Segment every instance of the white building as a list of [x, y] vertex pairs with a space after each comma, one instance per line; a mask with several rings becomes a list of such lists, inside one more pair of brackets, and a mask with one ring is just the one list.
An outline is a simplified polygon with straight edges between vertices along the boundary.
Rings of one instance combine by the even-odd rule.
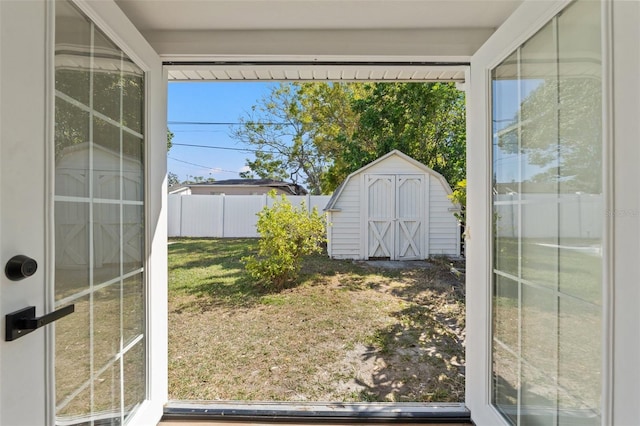
[[431, 256], [460, 256], [460, 228], [453, 212], [459, 210], [447, 197], [453, 191], [443, 176], [398, 150], [394, 150], [350, 174], [336, 190], [325, 208], [328, 215], [328, 256], [337, 259], [356, 259], [387, 258], [393, 260], [408, 260], [425, 259]]

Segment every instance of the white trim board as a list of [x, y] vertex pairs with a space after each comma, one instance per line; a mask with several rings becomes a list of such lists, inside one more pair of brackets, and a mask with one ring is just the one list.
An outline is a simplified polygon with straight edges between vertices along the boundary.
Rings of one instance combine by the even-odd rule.
[[466, 345], [466, 404], [472, 413], [472, 420], [479, 425], [508, 425], [506, 421], [491, 404], [491, 380], [492, 375], [491, 356], [491, 316], [492, 234], [491, 201], [492, 197], [491, 157], [492, 141], [490, 114], [492, 110], [490, 71], [550, 20], [567, 5], [570, 1], [542, 2], [533, 0], [524, 2], [474, 55], [471, 61], [467, 108], [467, 241], [466, 248], [467, 268], [466, 299], [474, 301], [466, 305], [467, 340]]

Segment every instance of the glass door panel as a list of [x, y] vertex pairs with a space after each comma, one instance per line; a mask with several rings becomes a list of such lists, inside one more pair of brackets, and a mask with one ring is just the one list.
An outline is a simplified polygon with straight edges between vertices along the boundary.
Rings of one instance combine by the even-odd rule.
[[71, 2], [59, 0], [56, 5], [55, 76], [55, 299], [57, 308], [74, 303], [76, 314], [57, 322], [55, 332], [56, 419], [57, 424], [122, 424], [146, 397], [144, 261], [145, 257], [144, 178], [144, 73], [79, 10]]
[[509, 422], [520, 425], [600, 424], [602, 290], [602, 224], [604, 220], [602, 193], [602, 93], [600, 27], [600, 2], [578, 0], [553, 19], [492, 71], [493, 127], [493, 247], [493, 379], [492, 402]]

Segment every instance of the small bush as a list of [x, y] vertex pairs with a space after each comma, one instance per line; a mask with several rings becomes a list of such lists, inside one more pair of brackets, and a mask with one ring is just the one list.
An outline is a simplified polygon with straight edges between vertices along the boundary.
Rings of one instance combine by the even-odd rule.
[[466, 209], [466, 192], [467, 188], [466, 179], [463, 179], [455, 185], [455, 187], [452, 193], [448, 195], [448, 198], [454, 203], [459, 205], [461, 210], [459, 212], [455, 212], [454, 215], [463, 226], [466, 224], [466, 215], [465, 217]]
[[[296, 278], [301, 266], [302, 258], [307, 255], [320, 252], [325, 241], [325, 222], [315, 207], [311, 212], [307, 212], [304, 202], [300, 207], [293, 207], [283, 194], [280, 199], [274, 201], [273, 207], [265, 207], [258, 214], [257, 230], [260, 235], [257, 255], [246, 257], [242, 259], [250, 275], [266, 288], [271, 289], [282, 289], [290, 281]], [[268, 195], [276, 199], [275, 192], [273, 191]]]

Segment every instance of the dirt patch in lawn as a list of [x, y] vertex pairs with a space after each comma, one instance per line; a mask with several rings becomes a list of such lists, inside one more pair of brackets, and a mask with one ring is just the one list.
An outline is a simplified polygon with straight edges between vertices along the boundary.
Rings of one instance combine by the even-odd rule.
[[314, 256], [305, 261], [300, 279], [292, 287], [277, 293], [267, 293], [255, 287], [244, 271], [238, 259], [255, 249], [255, 239], [213, 240], [177, 240], [170, 246], [169, 343], [169, 390], [171, 399], [290, 401], [463, 401], [464, 395], [464, 281], [450, 272], [451, 261], [443, 259], [392, 269], [373, 263], [329, 260], [326, 256]]

